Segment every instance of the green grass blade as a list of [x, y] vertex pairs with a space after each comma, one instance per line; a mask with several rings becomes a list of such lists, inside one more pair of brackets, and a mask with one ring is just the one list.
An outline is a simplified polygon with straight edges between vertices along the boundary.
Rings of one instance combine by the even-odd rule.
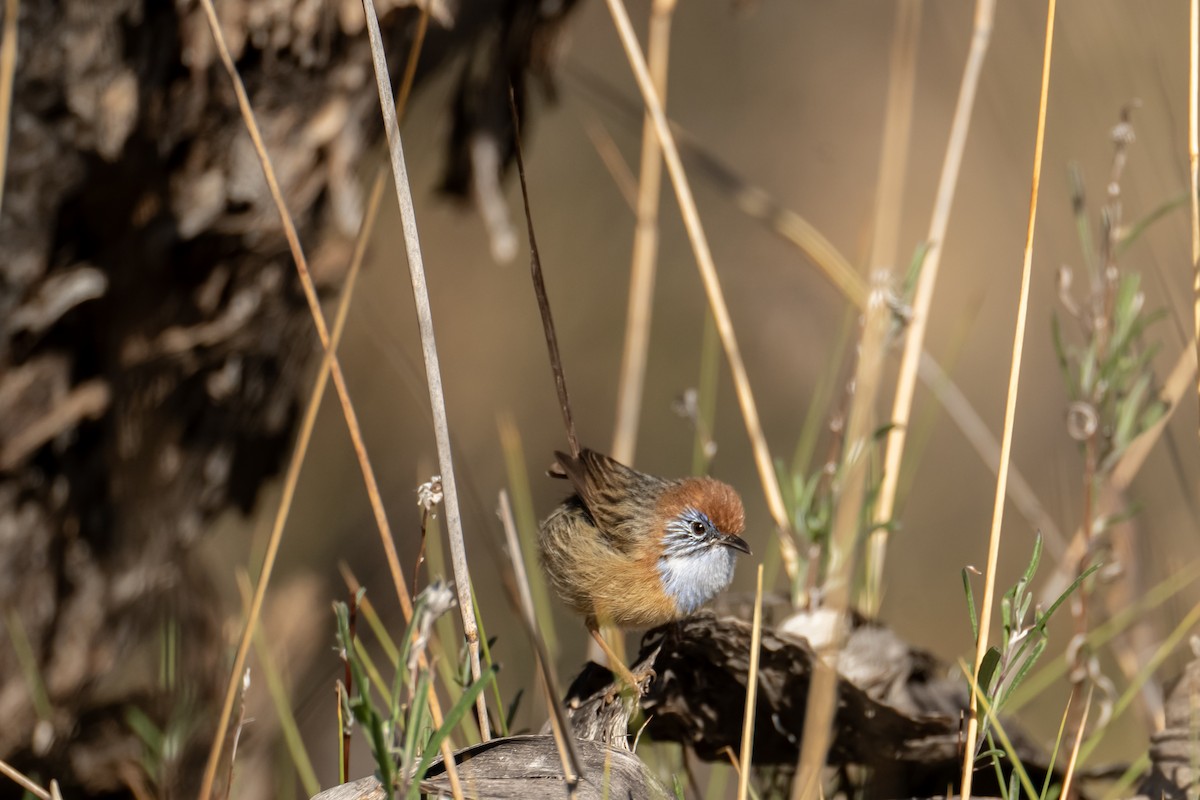
[[479, 694], [485, 690], [491, 678], [497, 669], [492, 665], [482, 672], [480, 679], [466, 689], [444, 719], [443, 724], [434, 734], [426, 745], [424, 753], [413, 776], [407, 795], [410, 800], [416, 800], [420, 792], [420, 782], [436, 755], [442, 742], [457, 725], [461, 722]]

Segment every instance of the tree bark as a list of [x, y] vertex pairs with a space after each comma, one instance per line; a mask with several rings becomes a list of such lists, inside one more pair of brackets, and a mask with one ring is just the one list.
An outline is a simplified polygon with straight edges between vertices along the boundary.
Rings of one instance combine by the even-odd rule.
[[[57, 779], [75, 794], [127, 791], [138, 784], [164, 795], [196, 786], [219, 690], [226, 679], [221, 611], [190, 553], [212, 519], [226, 509], [250, 510], [260, 487], [286, 459], [316, 345], [278, 218], [197, 0], [25, 0], [20, 5], [18, 62], [10, 120], [10, 155], [0, 214], [0, 604], [10, 645], [0, 649], [0, 756], [26, 771]], [[337, 285], [362, 217], [357, 169], [382, 132], [360, 0], [217, 0], [217, 12], [252, 101], [287, 202], [319, 286]], [[573, 3], [546, 12], [534, 1], [466, 3], [459, 19], [436, 2], [418, 78], [465, 55], [454, 107], [454, 135], [447, 144], [447, 190], [466, 194], [474, 178], [468, 152], [472, 137], [493, 137], [502, 156], [512, 147], [506, 102], [509, 79], [523, 98], [526, 74], [548, 76], [545, 44]], [[395, 81], [406, 59], [419, 11], [391, 0], [377, 0]], [[178, 753], [155, 753], [127, 720], [134, 707], [160, 728], [186, 732]]]

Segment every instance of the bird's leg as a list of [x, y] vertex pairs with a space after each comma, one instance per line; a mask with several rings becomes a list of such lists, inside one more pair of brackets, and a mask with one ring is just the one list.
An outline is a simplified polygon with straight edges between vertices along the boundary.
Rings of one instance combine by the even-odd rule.
[[589, 632], [604, 653], [609, 663], [609, 668], [620, 681], [624, 683], [640, 695], [639, 683], [632, 673], [604, 639], [599, 630], [599, 626], [595, 620], [587, 619], [587, 627]]

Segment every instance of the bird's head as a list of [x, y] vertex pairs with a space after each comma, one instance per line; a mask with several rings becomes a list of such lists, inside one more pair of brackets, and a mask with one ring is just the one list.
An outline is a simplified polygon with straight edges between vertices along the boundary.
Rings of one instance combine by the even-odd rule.
[[740, 536], [744, 529], [744, 510], [739, 495], [728, 484], [709, 478], [683, 480], [664, 491], [655, 509], [661, 524], [661, 554], [657, 562], [664, 592], [674, 599], [681, 613], [685, 615], [695, 611], [731, 582], [734, 569], [735, 551], [750, 554], [750, 548]]

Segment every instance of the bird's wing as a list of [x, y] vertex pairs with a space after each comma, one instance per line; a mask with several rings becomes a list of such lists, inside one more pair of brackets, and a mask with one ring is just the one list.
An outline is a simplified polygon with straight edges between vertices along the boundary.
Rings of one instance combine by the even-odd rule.
[[636, 471], [605, 455], [586, 449], [577, 458], [559, 451], [555, 454], [565, 477], [569, 479], [597, 528], [614, 548], [627, 553], [652, 532], [653, 517], [656, 501], [669, 481]]

